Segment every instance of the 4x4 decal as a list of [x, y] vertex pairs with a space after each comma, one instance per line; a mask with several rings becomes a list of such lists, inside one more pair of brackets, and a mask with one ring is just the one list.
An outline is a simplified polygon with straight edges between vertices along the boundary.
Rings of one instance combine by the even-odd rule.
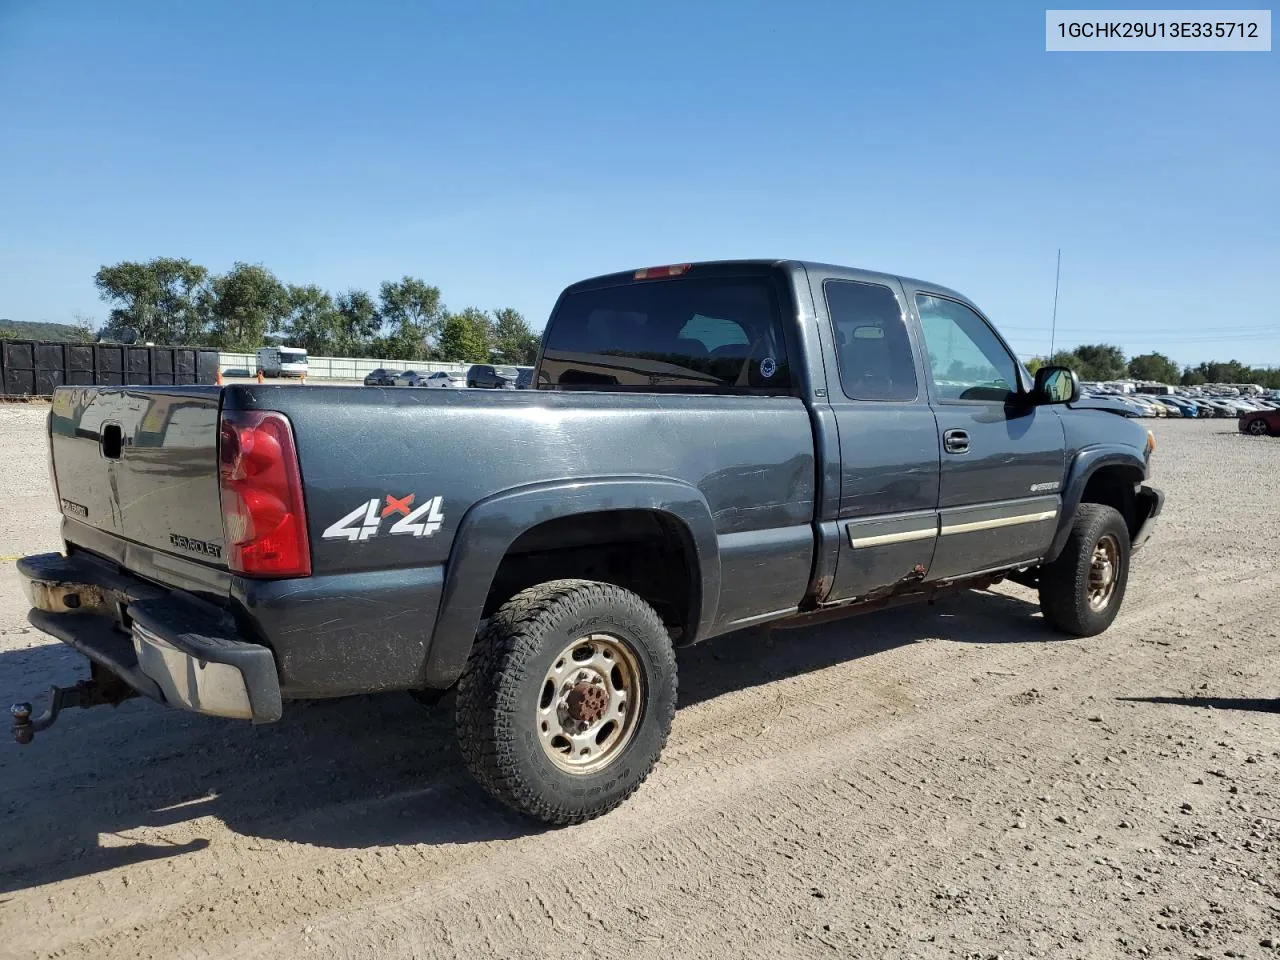
[[417, 494], [411, 494], [401, 497], [387, 496], [368, 500], [325, 529], [322, 535], [323, 539], [345, 539], [352, 542], [363, 541], [382, 533], [383, 520], [394, 515], [401, 515], [386, 532], [393, 535], [431, 536], [438, 532], [444, 521], [442, 496], [430, 498], [417, 507], [413, 506]]

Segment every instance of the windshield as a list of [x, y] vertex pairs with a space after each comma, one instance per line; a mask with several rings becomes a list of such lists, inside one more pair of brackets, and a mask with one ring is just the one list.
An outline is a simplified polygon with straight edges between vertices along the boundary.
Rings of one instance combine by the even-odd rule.
[[307, 358], [307, 353], [306, 349], [281, 347], [279, 350], [280, 357], [283, 362], [306, 362]]

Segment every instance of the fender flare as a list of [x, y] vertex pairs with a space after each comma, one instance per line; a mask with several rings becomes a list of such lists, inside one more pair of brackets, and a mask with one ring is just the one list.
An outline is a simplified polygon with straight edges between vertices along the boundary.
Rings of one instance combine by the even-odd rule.
[[507, 490], [472, 505], [460, 521], [448, 562], [440, 604], [423, 671], [423, 685], [430, 688], [449, 687], [462, 673], [475, 638], [488, 594], [503, 557], [521, 534], [543, 522], [579, 514], [620, 510], [646, 510], [667, 515], [680, 524], [689, 540], [697, 566], [691, 623], [696, 624], [695, 638], [711, 629], [718, 605], [721, 573], [716, 530], [710, 509], [700, 490], [686, 483], [659, 477], [609, 477], [541, 483]]
[[1089, 480], [1099, 469], [1115, 465], [1128, 467], [1135, 470], [1140, 482], [1147, 475], [1147, 463], [1129, 447], [1114, 445], [1106, 445], [1085, 448], [1076, 454], [1067, 472], [1067, 480], [1064, 488], [1058, 528], [1043, 562], [1051, 562], [1061, 554], [1074, 522], [1075, 514]]

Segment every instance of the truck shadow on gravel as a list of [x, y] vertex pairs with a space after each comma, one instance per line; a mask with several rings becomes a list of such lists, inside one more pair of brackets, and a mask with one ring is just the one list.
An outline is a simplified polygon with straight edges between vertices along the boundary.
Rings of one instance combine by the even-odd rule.
[[[430, 710], [401, 694], [290, 704], [281, 722], [256, 728], [168, 710], [141, 699], [117, 707], [67, 712], [28, 747], [0, 744], [0, 894], [144, 862], [196, 853], [212, 843], [202, 818], [214, 817], [237, 836], [216, 842], [252, 848], [267, 840], [340, 848], [473, 843], [525, 837], [546, 830], [489, 800], [466, 774], [454, 743], [451, 696]], [[1006, 595], [970, 592], [938, 600], [937, 604], [903, 607], [799, 629], [742, 632], [723, 636], [680, 652], [681, 708], [734, 691], [752, 688], [931, 638], [964, 643], [1048, 642], [1061, 638], [1033, 614], [1038, 606]], [[37, 699], [49, 683], [70, 684], [81, 672], [79, 660], [58, 643], [0, 654], [0, 698]]]
[[1280, 713], [1280, 699], [1216, 697], [1191, 697], [1154, 696], [1150, 697], [1119, 697], [1118, 700], [1126, 702], [1184, 706], [1205, 709], [1247, 711], [1269, 713]]

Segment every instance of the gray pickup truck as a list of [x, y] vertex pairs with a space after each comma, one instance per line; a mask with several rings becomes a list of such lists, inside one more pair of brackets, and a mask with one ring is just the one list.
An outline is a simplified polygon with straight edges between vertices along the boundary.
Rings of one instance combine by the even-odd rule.
[[54, 688], [44, 712], [14, 706], [14, 735], [26, 743], [65, 707], [115, 703], [137, 693], [182, 709], [262, 723], [280, 719], [285, 701], [406, 690], [424, 699], [453, 688], [463, 761], [484, 787], [511, 807], [552, 824], [576, 823], [612, 810], [643, 783], [666, 742], [678, 694], [675, 648], [722, 634], [1010, 580], [1038, 590], [1045, 620], [1070, 635], [1093, 635], [1108, 628], [1123, 601], [1131, 554], [1149, 535], [1163, 496], [1146, 484], [1154, 436], [1122, 416], [1075, 407], [1080, 385], [1070, 369], [1042, 367], [1032, 379], [976, 305], [950, 289], [916, 280], [815, 263], [746, 260], [648, 268], [586, 280], [565, 289], [552, 312], [530, 390], [428, 391], [307, 385], [59, 388], [49, 417], [50, 455], [66, 550], [20, 560], [35, 625], [84, 654], [92, 675], [72, 688]]

